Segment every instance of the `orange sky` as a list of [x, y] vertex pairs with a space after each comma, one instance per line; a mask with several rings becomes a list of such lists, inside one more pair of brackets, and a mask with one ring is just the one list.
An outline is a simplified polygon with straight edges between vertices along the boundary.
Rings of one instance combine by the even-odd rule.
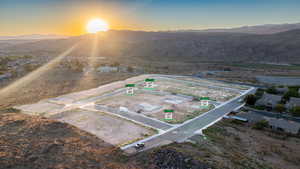
[[86, 33], [86, 25], [89, 20], [93, 18], [100, 18], [107, 21], [110, 25], [111, 29], [122, 29], [152, 31], [163, 30], [196, 29], [219, 28], [226, 28], [250, 25], [270, 24], [293, 23], [300, 21], [299, 0], [272, 1], [268, 0], [217, 0], [215, 1], [207, 0], [113, 0], [0, 0], [0, 35], [44, 34], [80, 35]]

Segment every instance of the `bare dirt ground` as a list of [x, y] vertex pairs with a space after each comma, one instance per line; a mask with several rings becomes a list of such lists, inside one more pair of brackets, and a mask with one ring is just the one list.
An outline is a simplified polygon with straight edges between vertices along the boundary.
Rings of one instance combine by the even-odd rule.
[[[253, 130], [250, 126], [233, 123], [229, 120], [223, 120], [204, 131], [207, 137], [207, 141], [201, 136], [195, 136], [191, 139], [194, 143], [181, 143], [183, 144], [176, 143], [149, 151], [144, 154], [139, 154], [134, 158], [138, 159], [136, 163], [143, 164], [150, 167], [154, 163], [169, 163], [172, 161], [167, 159], [163, 160], [158, 159], [151, 161], [143, 161], [148, 157], [153, 157], [154, 159], [158, 156], [157, 152], [175, 152], [185, 156], [188, 156], [191, 161], [195, 160], [217, 169], [276, 169], [298, 169], [300, 164], [300, 138], [291, 137], [283, 134], [277, 134], [270, 131]], [[163, 153], [165, 157], [168, 156], [168, 153]]]
[[[200, 108], [200, 101], [193, 101], [192, 99], [180, 96], [170, 94], [162, 93], [155, 91], [136, 91], [134, 95], [130, 96], [126, 95], [125, 92], [118, 95], [101, 100], [97, 101], [96, 104], [114, 109], [116, 111], [120, 111], [121, 107], [128, 109], [130, 112], [139, 113], [159, 120], [168, 122], [173, 123], [181, 123], [195, 116], [195, 114], [199, 115], [202, 113], [207, 112], [210, 108]], [[164, 110], [174, 110], [173, 117], [173, 121], [165, 121], [165, 115]], [[176, 104], [171, 102], [178, 102]]]
[[67, 124], [39, 117], [34, 117], [26, 115], [12, 113], [14, 114], [0, 114], [0, 168], [7, 169], [44, 169], [48, 168], [55, 169], [134, 169], [140, 168], [136, 165], [134, 165], [130, 162], [127, 163], [121, 160], [127, 158], [123, 156], [119, 149], [105, 142], [94, 136], [80, 130]]
[[114, 145], [119, 146], [125, 144], [142, 139], [146, 136], [150, 136], [156, 133], [155, 131], [133, 123], [126, 120], [115, 117], [104, 113], [88, 111], [79, 109], [75, 109], [77, 110], [72, 110], [55, 115], [50, 118], [73, 125], [81, 129], [89, 132], [100, 138], [106, 142]]
[[[159, 90], [166, 91], [168, 92], [182, 94], [191, 96], [202, 97], [209, 97], [213, 100], [219, 101], [222, 102], [226, 101], [238, 95], [239, 94], [238, 92], [228, 91], [224, 89], [214, 89], [207, 87], [194, 84], [186, 83], [182, 82], [178, 82], [171, 80], [163, 80], [159, 79], [156, 83], [158, 91]], [[199, 80], [199, 84], [203, 83]], [[209, 86], [213, 86], [212, 82]]]
[[[28, 104], [37, 102], [43, 99], [56, 97], [67, 93], [76, 92], [93, 88], [97, 87], [101, 85], [109, 83], [114, 81], [123, 80], [136, 75], [137, 74], [117, 73], [110, 73], [84, 74], [80, 72], [71, 71], [66, 69], [53, 69], [46, 74], [35, 79], [29, 84], [20, 88], [16, 89], [7, 95], [2, 95], [0, 98], [0, 109], [4, 109], [18, 105]], [[2, 84], [2, 88], [3, 86], [9, 84]]]

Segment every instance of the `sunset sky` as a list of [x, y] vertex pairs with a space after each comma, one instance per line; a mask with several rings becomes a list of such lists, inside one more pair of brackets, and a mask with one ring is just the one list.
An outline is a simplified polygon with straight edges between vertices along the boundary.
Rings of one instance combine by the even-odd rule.
[[190, 29], [203, 29], [212, 28], [235, 27], [249, 25], [288, 23], [293, 23], [300, 22], [300, 0], [0, 0], [0, 35], [43, 34], [53, 34], [78, 35], [86, 33], [85, 26], [90, 19], [99, 18], [106, 20], [112, 29], [146, 30], [147, 31], [167, 30]]

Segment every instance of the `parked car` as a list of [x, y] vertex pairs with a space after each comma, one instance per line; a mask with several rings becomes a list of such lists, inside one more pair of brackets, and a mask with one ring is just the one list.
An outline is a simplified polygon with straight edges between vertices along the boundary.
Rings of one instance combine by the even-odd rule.
[[137, 150], [140, 150], [144, 148], [145, 146], [145, 144], [143, 143], [137, 143], [135, 146], [136, 151]]

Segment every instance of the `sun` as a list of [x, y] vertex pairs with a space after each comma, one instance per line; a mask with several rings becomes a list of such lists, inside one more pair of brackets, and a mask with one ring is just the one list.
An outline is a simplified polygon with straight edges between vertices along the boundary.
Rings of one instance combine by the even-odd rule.
[[105, 21], [101, 19], [93, 19], [89, 21], [86, 27], [88, 33], [96, 33], [102, 31], [108, 31], [109, 29], [109, 24]]

